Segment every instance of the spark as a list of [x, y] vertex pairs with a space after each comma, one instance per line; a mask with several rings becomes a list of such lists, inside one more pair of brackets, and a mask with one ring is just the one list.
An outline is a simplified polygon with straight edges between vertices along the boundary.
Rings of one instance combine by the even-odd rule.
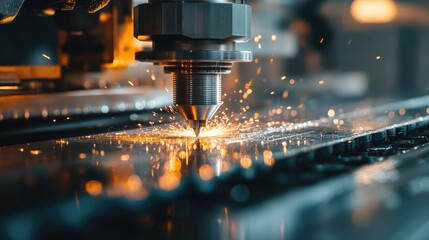
[[282, 76], [281, 79], [281, 80], [285, 80], [286, 78], [286, 76]]
[[273, 34], [271, 37], [271, 39], [272, 41], [276, 41], [277, 40], [277, 36]]
[[321, 44], [325, 41], [324, 40], [323, 36], [320, 40], [320, 44]]
[[132, 86], [134, 86], [134, 84], [130, 81], [127, 82]]
[[381, 59], [381, 56], [376, 56], [376, 59], [379, 60]]
[[51, 58], [51, 57], [45, 54], [42, 54], [43, 57], [50, 60]]
[[30, 154], [35, 155], [39, 155], [43, 152], [40, 150], [30, 150]]
[[11, 91], [15, 90], [19, 90], [21, 88], [18, 86], [0, 86], [0, 90], [9, 91], [7, 90]]
[[51, 57], [47, 56], [49, 55], [43, 54], [42, 55], [43, 57], [47, 59], [51, 60]]
[[321, 80], [318, 82], [320, 86], [321, 85], [322, 85], [326, 82], [323, 80]]
[[124, 154], [120, 156], [120, 160], [123, 161], [129, 161], [130, 157], [130, 155], [128, 154]]

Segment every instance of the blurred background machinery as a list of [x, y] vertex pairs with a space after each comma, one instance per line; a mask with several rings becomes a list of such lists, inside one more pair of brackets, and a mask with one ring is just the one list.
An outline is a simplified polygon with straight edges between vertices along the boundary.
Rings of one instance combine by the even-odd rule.
[[[310, 86], [303, 86], [304, 91], [321, 91], [311, 86], [311, 80], [318, 81], [325, 80], [330, 89], [341, 95], [373, 95], [398, 94], [411, 96], [415, 94], [424, 94], [426, 87], [426, 44], [428, 19], [427, 14], [427, 4], [423, 1], [395, 1], [385, 0], [374, 3], [367, 1], [354, 1], [353, 4], [334, 1], [250, 1], [253, 8], [252, 29], [252, 41], [247, 44], [238, 44], [238, 50], [252, 50], [258, 63], [252, 64], [242, 64], [232, 69], [236, 76], [225, 76], [224, 87], [227, 91], [234, 87], [234, 79], [246, 80], [254, 79], [259, 66], [264, 69], [253, 83], [263, 83], [278, 84], [278, 79], [285, 75], [290, 79], [299, 80], [304, 79]], [[43, 85], [52, 90], [99, 88], [119, 86], [129, 86], [129, 79], [136, 85], [173, 85], [168, 77], [162, 73], [161, 68], [148, 67], [135, 61], [133, 55], [144, 47], [143, 43], [133, 39], [131, 6], [143, 1], [88, 1], [92, 4], [81, 1], [13, 1], [4, 5], [10, 6], [7, 11], [2, 12], [2, 22], [12, 23], [0, 25], [3, 37], [0, 45], [3, 56], [0, 60], [3, 86], [14, 85], [28, 85], [26, 89], [39, 89]], [[347, 82], [355, 85], [354, 92], [349, 88], [341, 88]], [[52, 81], [28, 81], [43, 79]], [[151, 81], [154, 77], [158, 81]]]
[[[129, 66], [134, 64], [134, 53], [141, 47], [133, 37], [132, 1], [21, 1], [22, 6], [15, 20], [8, 12], [2, 13], [4, 21], [11, 21], [11, 23], [1, 25], [2, 37], [1, 50], [4, 54], [0, 61], [3, 85], [7, 86], [9, 82], [13, 85], [19, 86], [18, 90], [30, 91], [60, 91], [78, 89], [103, 88], [121, 85], [114, 79], [124, 79], [130, 71]], [[151, 75], [142, 68], [133, 75], [148, 79]], [[132, 77], [127, 77], [127, 81], [134, 80], [137, 86], [140, 82]], [[11, 5], [7, 3], [2, 4], [2, 9], [8, 9]], [[21, 2], [16, 1], [12, 6]]]

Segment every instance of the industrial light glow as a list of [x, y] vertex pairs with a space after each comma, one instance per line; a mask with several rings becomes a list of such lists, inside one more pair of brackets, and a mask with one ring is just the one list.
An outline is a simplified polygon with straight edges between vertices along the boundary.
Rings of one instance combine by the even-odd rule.
[[369, 24], [374, 23], [388, 23], [393, 21], [397, 15], [397, 5], [391, 0], [355, 0], [351, 6], [351, 15], [357, 22]]

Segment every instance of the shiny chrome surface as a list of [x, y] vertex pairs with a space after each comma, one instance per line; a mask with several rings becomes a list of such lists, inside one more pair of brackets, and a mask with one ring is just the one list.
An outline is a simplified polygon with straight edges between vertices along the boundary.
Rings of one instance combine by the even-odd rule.
[[193, 120], [197, 121], [200, 120], [207, 121], [211, 119], [219, 108], [220, 106], [220, 102], [219, 105], [182, 105], [176, 104], [176, 109], [184, 116], [185, 120]]
[[[290, 124], [261, 122], [240, 127], [226, 123], [207, 127], [197, 139], [191, 130], [186, 130], [185, 124], [179, 122], [134, 130], [33, 143], [0, 148], [2, 159], [0, 163], [0, 191], [4, 193], [0, 201], [0, 220], [4, 227], [0, 231], [0, 236], [15, 239], [16, 226], [26, 226], [25, 236], [38, 236], [42, 233], [54, 237], [56, 233], [49, 233], [47, 226], [62, 230], [62, 234], [76, 228], [90, 231], [100, 224], [110, 227], [98, 234], [110, 235], [114, 229], [128, 229], [127, 234], [135, 236], [150, 234], [156, 238], [170, 237], [176, 239], [186, 237], [195, 239], [242, 238], [249, 236], [266, 236], [268, 240], [286, 237], [297, 238], [325, 231], [313, 226], [311, 232], [301, 230], [301, 224], [312, 224], [326, 216], [321, 212], [311, 212], [311, 218], [306, 218], [305, 212], [299, 214], [304, 217], [299, 225], [292, 225], [301, 221], [294, 211], [304, 211], [314, 204], [322, 212], [327, 199], [340, 199], [332, 202], [332, 207], [352, 216], [352, 220], [360, 223], [379, 215], [358, 215], [371, 213], [371, 205], [351, 205], [352, 209], [346, 207], [338, 208], [338, 204], [355, 204], [357, 200], [370, 201], [373, 195], [370, 187], [379, 185], [378, 192], [396, 181], [409, 181], [395, 170], [399, 166], [396, 160], [371, 160], [375, 163], [358, 169], [352, 174], [309, 188], [302, 187], [297, 194], [279, 196], [264, 204], [246, 208], [253, 197], [271, 189], [293, 176], [302, 154], [316, 162], [335, 148], [355, 148], [359, 145], [382, 140], [429, 124], [427, 97], [377, 107], [376, 109], [362, 108], [330, 118], [310, 119]], [[182, 198], [184, 193], [196, 192], [216, 198], [208, 193], [226, 191], [226, 200], [218, 200], [218, 205], [191, 204], [202, 197], [198, 194], [190, 198]], [[264, 184], [262, 189], [252, 190], [246, 183], [262, 176], [271, 176], [274, 182]], [[196, 227], [185, 231], [182, 225], [183, 221]], [[217, 231], [209, 231], [210, 222], [216, 222]], [[171, 230], [157, 231], [160, 226], [171, 226]], [[157, 205], [162, 209], [166, 205], [166, 212], [156, 213]], [[353, 198], [341, 197], [345, 193], [358, 196]], [[338, 165], [328, 166], [329, 171], [338, 169]], [[260, 221], [268, 216], [275, 221]], [[408, 166], [404, 157], [402, 171]], [[22, 213], [16, 209], [33, 209]], [[171, 205], [167, 204], [171, 199], [178, 199]], [[354, 228], [352, 222], [343, 227]], [[416, 182], [412, 188], [421, 189]], [[316, 164], [316, 171], [324, 171]], [[395, 196], [392, 207], [398, 203]], [[285, 173], [277, 171], [286, 167]], [[301, 169], [297, 174], [305, 176]], [[239, 181], [228, 187], [230, 182]], [[197, 234], [192, 238], [190, 233]], [[363, 231], [360, 236], [366, 236]], [[114, 223], [107, 223], [114, 219]]]
[[194, 130], [197, 137], [200, 132], [200, 128], [205, 127], [207, 121], [211, 119], [219, 108], [221, 104], [221, 91], [222, 89], [221, 74], [189, 74], [173, 73], [173, 85], [174, 87], [173, 98], [176, 108], [182, 115], [185, 119], [190, 121], [190, 125]]
[[173, 100], [176, 105], [219, 105], [221, 101], [221, 89], [222, 91], [221, 75], [219, 74], [207, 75], [209, 74], [189, 74], [173, 73], [173, 87], [174, 85], [173, 94]]
[[[403, 126], [424, 124], [429, 121], [428, 96], [390, 104], [374, 108], [360, 108], [355, 111], [338, 115], [332, 118], [309, 119], [294, 123], [269, 123], [261, 121], [257, 122], [242, 123], [238, 125], [228, 122], [212, 123], [201, 134], [200, 138], [193, 137], [192, 129], [186, 128], [186, 124], [182, 122], [171, 123], [131, 130], [65, 139], [56, 140], [5, 147], [0, 148], [5, 157], [2, 162], [3, 170], [11, 168], [30, 167], [38, 164], [49, 165], [58, 161], [82, 161], [90, 164], [102, 164], [106, 163], [108, 168], [113, 167], [117, 164], [142, 164], [146, 166], [154, 164], [150, 169], [165, 172], [161, 165], [168, 164], [178, 164], [185, 168], [189, 168], [183, 176], [189, 175], [196, 166], [203, 164], [209, 164], [215, 171], [210, 179], [234, 168], [251, 169], [255, 166], [262, 165], [270, 167], [275, 161], [336, 143], [342, 143], [349, 144], [349, 140], [372, 133], [394, 130]], [[191, 156], [202, 154], [204, 159], [196, 158], [194, 163], [190, 165]], [[55, 157], [61, 152], [67, 153], [64, 159]], [[219, 168], [218, 164], [230, 166], [225, 168]], [[398, 113], [392, 116], [391, 112]], [[31, 161], [26, 162], [29, 156]]]

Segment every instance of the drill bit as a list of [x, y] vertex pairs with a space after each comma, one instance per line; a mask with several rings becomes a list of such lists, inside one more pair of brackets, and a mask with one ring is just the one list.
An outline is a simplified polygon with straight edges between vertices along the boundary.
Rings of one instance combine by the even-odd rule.
[[197, 137], [199, 137], [200, 131], [200, 127], [199, 126], [195, 128], [193, 128], [193, 129], [196, 136]]
[[206, 126], [206, 122], [208, 121], [202, 120], [190, 120], [189, 123], [190, 127], [193, 128], [195, 135], [198, 137], [202, 128], [204, 128]]
[[[211, 119], [221, 105], [221, 78], [220, 74], [185, 74], [173, 72], [173, 89], [174, 87], [173, 96], [175, 105], [178, 110], [185, 120], [189, 120], [189, 126], [193, 129], [197, 137], [202, 129], [206, 126], [207, 121]], [[192, 64], [189, 71], [196, 72], [200, 71], [198, 67]]]

